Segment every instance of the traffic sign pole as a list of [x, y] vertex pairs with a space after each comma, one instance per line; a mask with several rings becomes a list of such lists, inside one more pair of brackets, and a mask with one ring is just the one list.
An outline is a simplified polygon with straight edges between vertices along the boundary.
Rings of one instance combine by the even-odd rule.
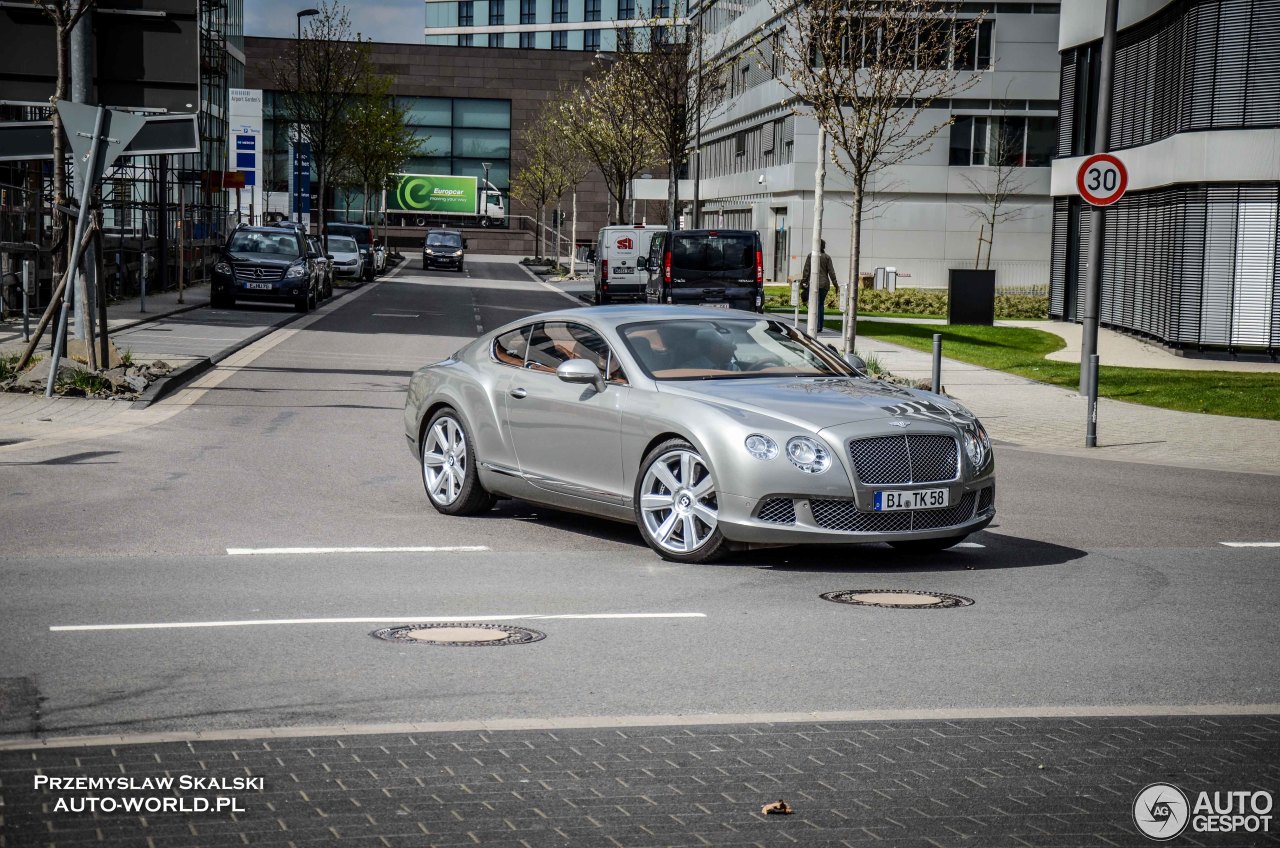
[[[1080, 376], [1080, 391], [1088, 396], [1091, 409], [1096, 403], [1097, 385], [1090, 385], [1088, 364], [1097, 351], [1099, 324], [1099, 309], [1105, 230], [1104, 207], [1095, 205], [1091, 213], [1090, 236], [1083, 322]], [[1118, 8], [1118, 0], [1107, 0], [1104, 19], [1104, 34], [1100, 59], [1097, 120], [1094, 147], [1096, 153], [1105, 153], [1109, 145], [1109, 130], [1111, 119], [1112, 80], [1114, 67]]]

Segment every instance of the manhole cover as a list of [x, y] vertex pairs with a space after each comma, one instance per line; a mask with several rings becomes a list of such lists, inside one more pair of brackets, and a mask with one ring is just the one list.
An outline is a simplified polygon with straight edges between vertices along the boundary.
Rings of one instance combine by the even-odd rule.
[[898, 609], [915, 608], [948, 608], [970, 606], [975, 602], [971, 599], [946, 593], [899, 589], [860, 589], [824, 593], [820, 595], [822, 599], [838, 603]]
[[530, 643], [540, 641], [545, 638], [545, 634], [539, 631], [515, 626], [480, 623], [428, 623], [396, 626], [377, 630], [370, 635], [382, 640], [400, 643], [430, 644], [448, 646], [498, 646]]

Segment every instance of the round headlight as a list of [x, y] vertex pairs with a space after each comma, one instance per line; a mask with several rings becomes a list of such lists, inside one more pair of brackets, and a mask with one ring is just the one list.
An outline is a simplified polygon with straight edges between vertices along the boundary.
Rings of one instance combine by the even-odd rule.
[[786, 450], [788, 458], [797, 468], [808, 473], [822, 473], [830, 467], [831, 461], [830, 453], [824, 445], [809, 437], [800, 436], [791, 438], [787, 443]]
[[232, 274], [232, 269], [229, 263], [225, 262], [218, 262], [214, 267], [214, 271], [221, 274], [228, 275]]
[[990, 438], [981, 423], [975, 420], [972, 427], [964, 427], [962, 438], [966, 453], [975, 469], [983, 468], [990, 453]]
[[779, 449], [777, 443], [770, 437], [759, 434], [754, 434], [747, 437], [744, 443], [746, 449], [754, 458], [762, 460], [771, 460], [778, 455]]

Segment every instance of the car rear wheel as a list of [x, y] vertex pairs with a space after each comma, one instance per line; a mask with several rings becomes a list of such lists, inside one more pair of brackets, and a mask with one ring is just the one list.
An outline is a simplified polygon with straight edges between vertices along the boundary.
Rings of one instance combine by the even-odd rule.
[[422, 439], [421, 452], [424, 487], [434, 508], [445, 515], [471, 515], [485, 512], [493, 506], [494, 499], [481, 485], [475, 465], [474, 451], [465, 428], [456, 412], [448, 407], [436, 413], [429, 422]]
[[727, 552], [728, 544], [718, 528], [718, 502], [714, 476], [708, 463], [691, 444], [681, 439], [672, 439], [654, 448], [643, 461], [635, 494], [636, 521], [646, 542], [664, 559], [685, 563], [703, 563], [715, 560]]
[[963, 534], [955, 536], [933, 539], [907, 540], [890, 542], [891, 546], [904, 553], [913, 554], [922, 554], [938, 552], [953, 547], [966, 539], [968, 534]]

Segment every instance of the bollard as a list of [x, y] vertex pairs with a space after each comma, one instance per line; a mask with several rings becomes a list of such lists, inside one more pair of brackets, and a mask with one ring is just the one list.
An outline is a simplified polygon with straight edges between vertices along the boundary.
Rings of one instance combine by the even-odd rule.
[[1097, 403], [1099, 356], [1093, 353], [1089, 358], [1087, 374], [1087, 404], [1088, 412], [1085, 445], [1088, 448], [1096, 447]]
[[932, 387], [933, 393], [940, 393], [941, 389], [941, 368], [942, 334], [933, 334]]

